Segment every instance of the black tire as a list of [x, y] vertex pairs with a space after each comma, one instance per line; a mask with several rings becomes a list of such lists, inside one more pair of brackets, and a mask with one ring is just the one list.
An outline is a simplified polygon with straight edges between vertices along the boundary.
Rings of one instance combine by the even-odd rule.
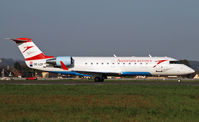
[[104, 82], [104, 78], [99, 78], [101, 79], [100, 82]]
[[99, 77], [95, 77], [94, 80], [96, 82], [103, 82], [104, 80], [104, 79]]

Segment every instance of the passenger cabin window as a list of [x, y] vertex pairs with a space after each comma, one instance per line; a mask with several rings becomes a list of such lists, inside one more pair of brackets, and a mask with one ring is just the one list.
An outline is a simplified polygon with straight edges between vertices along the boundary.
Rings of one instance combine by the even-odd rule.
[[182, 62], [180, 61], [170, 61], [170, 64], [182, 64]]

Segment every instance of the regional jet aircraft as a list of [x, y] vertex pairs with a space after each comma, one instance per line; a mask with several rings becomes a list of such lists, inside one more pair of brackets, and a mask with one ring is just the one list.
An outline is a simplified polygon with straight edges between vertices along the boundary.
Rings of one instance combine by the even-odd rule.
[[26, 65], [30, 68], [49, 72], [65, 74], [73, 75], [86, 76], [90, 76], [94, 78], [95, 82], [103, 82], [107, 77], [108, 76], [134, 76], [139, 75], [143, 76], [162, 75], [185, 75], [190, 74], [195, 72], [194, 70], [187, 66], [183, 64], [179, 61], [173, 58], [167, 57], [115, 57], [117, 56], [111, 57], [84, 57], [62, 56], [56, 56], [58, 57], [51, 56], [47, 56], [34, 44], [30, 38], [18, 38], [14, 39], [9, 39], [14, 41], [18, 45], [19, 49], [24, 57]]

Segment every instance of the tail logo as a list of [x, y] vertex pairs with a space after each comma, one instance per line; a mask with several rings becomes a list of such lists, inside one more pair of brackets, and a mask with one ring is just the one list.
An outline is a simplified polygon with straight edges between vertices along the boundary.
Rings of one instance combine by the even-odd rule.
[[23, 48], [25, 48], [26, 49], [22, 52], [24, 53], [28, 50], [34, 46], [28, 46]]

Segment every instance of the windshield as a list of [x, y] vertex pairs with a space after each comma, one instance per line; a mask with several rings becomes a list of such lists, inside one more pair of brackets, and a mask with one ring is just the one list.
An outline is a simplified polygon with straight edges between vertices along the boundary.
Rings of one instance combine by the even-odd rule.
[[180, 61], [170, 61], [170, 64], [182, 64], [182, 62]]

